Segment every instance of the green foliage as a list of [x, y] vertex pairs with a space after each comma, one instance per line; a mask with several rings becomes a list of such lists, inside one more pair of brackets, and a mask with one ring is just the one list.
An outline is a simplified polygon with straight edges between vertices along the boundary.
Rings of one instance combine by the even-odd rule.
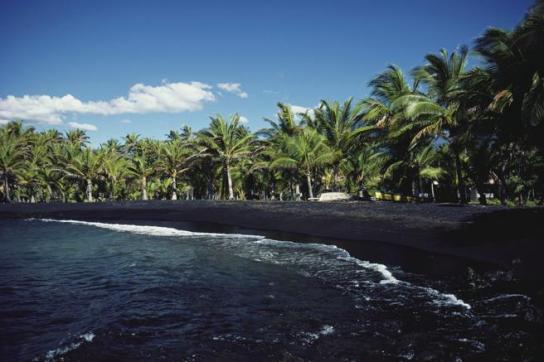
[[[499, 203], [507, 205], [533, 205], [544, 201], [544, 23], [544, 1], [538, 0], [519, 25], [510, 31], [491, 27], [476, 40], [474, 52], [483, 61], [479, 67], [469, 67], [469, 49], [463, 46], [451, 53], [443, 49], [436, 54], [425, 54], [423, 64], [409, 72], [411, 81], [398, 66], [391, 65], [369, 82], [370, 96], [356, 103], [350, 98], [343, 102], [322, 100], [317, 108], [298, 114], [286, 103], [279, 103], [276, 118], [264, 120], [271, 126], [253, 133], [241, 123], [237, 113], [227, 120], [221, 115], [213, 116], [207, 129], [195, 132], [187, 126], [169, 132], [164, 140], [151, 140], [132, 133], [119, 140], [112, 139], [95, 149], [89, 146], [89, 138], [83, 130], [72, 130], [63, 135], [55, 130], [38, 131], [19, 122], [12, 122], [0, 127], [0, 198], [7, 202], [84, 201], [130, 199], [171, 199], [184, 198], [298, 199], [331, 189], [355, 193], [363, 189], [391, 191], [417, 197], [431, 193], [436, 200], [467, 202], [466, 195], [478, 190], [480, 203]], [[487, 201], [485, 194], [491, 193], [495, 196]]]

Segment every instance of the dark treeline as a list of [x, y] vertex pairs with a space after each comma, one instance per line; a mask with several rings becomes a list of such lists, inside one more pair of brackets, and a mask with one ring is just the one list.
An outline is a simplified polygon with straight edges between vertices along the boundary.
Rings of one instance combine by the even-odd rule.
[[[215, 199], [296, 199], [312, 197], [320, 192], [328, 190], [356, 193], [364, 188], [372, 192], [378, 190], [418, 196], [433, 195], [436, 200], [466, 202], [478, 195], [479, 202], [486, 204], [486, 196], [494, 196], [493, 202], [523, 204], [544, 202], [544, 1], [539, 0], [519, 25], [511, 31], [491, 28], [478, 38], [470, 55], [467, 47], [426, 55], [422, 65], [412, 70], [408, 79], [399, 68], [393, 65], [370, 81], [371, 97], [358, 101], [332, 102], [322, 101], [319, 107], [303, 114], [295, 114], [288, 105], [279, 103], [277, 119], [267, 120], [271, 127], [252, 134], [236, 114], [226, 121], [222, 116], [212, 117], [209, 128], [196, 132], [187, 127], [179, 131], [171, 131], [166, 140], [153, 140], [129, 133], [122, 141], [112, 139], [96, 149], [89, 147], [86, 132], [75, 130], [62, 134], [55, 130], [40, 132], [22, 126], [21, 122], [11, 122], [0, 128], [0, 196], [4, 200], [22, 202], [200, 198]], [[474, 56], [479, 66], [468, 68], [468, 56]]]

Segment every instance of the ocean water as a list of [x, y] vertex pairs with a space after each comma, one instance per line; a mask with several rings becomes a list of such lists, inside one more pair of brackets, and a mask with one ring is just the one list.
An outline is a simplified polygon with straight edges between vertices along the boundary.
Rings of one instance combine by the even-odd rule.
[[164, 360], [169, 361], [322, 360], [371, 361], [390, 360], [541, 360], [543, 336], [541, 312], [527, 295], [484, 288], [469, 290], [447, 280], [434, 280], [405, 272], [399, 267], [353, 257], [346, 251], [332, 245], [274, 240], [257, 235], [190, 232], [169, 227], [60, 220], [0, 220], [0, 359], [7, 361], [49, 361]]

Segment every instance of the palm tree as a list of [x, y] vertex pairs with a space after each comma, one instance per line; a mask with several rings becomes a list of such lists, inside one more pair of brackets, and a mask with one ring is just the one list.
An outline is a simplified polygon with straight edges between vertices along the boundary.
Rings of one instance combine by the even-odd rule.
[[79, 129], [75, 129], [66, 132], [66, 138], [68, 142], [80, 148], [81, 148], [86, 145], [89, 141], [89, 137], [84, 130]]
[[[519, 132], [527, 129], [519, 126], [535, 126], [544, 122], [544, 66], [542, 60], [544, 56], [544, 51], [542, 45], [544, 41], [544, 1], [539, 0], [529, 12], [524, 20], [511, 32], [496, 28], [489, 28], [476, 42], [476, 50], [485, 60], [494, 80], [498, 97], [508, 98], [510, 108], [509, 117], [515, 122]], [[524, 120], [524, 124], [519, 124], [519, 119]]]
[[391, 64], [385, 71], [379, 74], [368, 83], [372, 94], [362, 101], [365, 122], [375, 125], [372, 135], [373, 140], [377, 143], [379, 157], [373, 161], [377, 161], [382, 167], [382, 182], [386, 188], [390, 187], [403, 189], [407, 191], [410, 178], [409, 166], [410, 142], [413, 136], [413, 132], [407, 132], [405, 128], [411, 124], [397, 104], [399, 99], [406, 96], [419, 94], [418, 87], [419, 83], [417, 79], [411, 86], [399, 67]]
[[464, 83], [468, 76], [466, 69], [468, 50], [465, 46], [457, 52], [453, 52], [450, 56], [446, 50], [442, 49], [439, 55], [432, 54], [426, 55], [427, 64], [414, 70], [412, 75], [427, 87], [427, 95], [407, 95], [399, 98], [394, 104], [402, 109], [406, 117], [412, 121], [404, 127], [404, 131], [418, 130], [412, 140], [412, 147], [423, 140], [434, 139], [439, 137], [448, 141], [454, 157], [457, 180], [457, 187], [460, 203], [466, 203], [465, 186], [461, 162], [461, 153], [463, 149], [462, 136], [466, 126], [467, 110], [462, 100], [465, 93]]
[[135, 133], [129, 133], [131, 134], [127, 134], [124, 138], [124, 145], [123, 147], [125, 152], [129, 154], [134, 154], [139, 150], [141, 142], [140, 137], [141, 136]]
[[228, 190], [228, 200], [234, 200], [234, 194], [231, 171], [236, 162], [241, 159], [249, 156], [254, 152], [253, 145], [254, 141], [253, 136], [247, 129], [240, 124], [240, 118], [238, 114], [234, 114], [228, 122], [220, 115], [211, 118], [211, 123], [208, 129], [200, 133], [199, 138], [199, 142], [204, 148], [204, 153], [221, 163], [224, 179], [223, 185], [226, 183]]
[[123, 178], [128, 175], [128, 164], [127, 160], [116, 151], [107, 151], [103, 153], [103, 170], [107, 178], [110, 182], [110, 194], [109, 198], [113, 200], [116, 196], [118, 187], [118, 182]]
[[307, 127], [300, 133], [291, 137], [285, 137], [283, 142], [284, 146], [281, 154], [271, 163], [271, 167], [276, 168], [290, 168], [299, 170], [304, 174], [306, 178], [309, 196], [310, 198], [314, 197], [312, 181], [312, 173], [319, 167], [334, 161], [335, 154], [326, 143], [326, 139], [315, 130], [311, 128]]
[[333, 153], [331, 163], [333, 170], [333, 188], [336, 190], [338, 186], [339, 169], [341, 161], [347, 157], [354, 149], [357, 144], [357, 137], [363, 133], [375, 128], [373, 127], [364, 125], [362, 119], [362, 103], [352, 106], [352, 98], [350, 98], [342, 104], [335, 102], [330, 103], [322, 99], [320, 107], [315, 110], [313, 120], [310, 116], [305, 117], [306, 121], [318, 131], [325, 136], [329, 148]]
[[377, 76], [369, 82], [369, 87], [372, 89], [370, 98], [363, 99], [362, 103], [364, 114], [364, 119], [374, 124], [380, 129], [386, 128], [404, 115], [393, 107], [394, 103], [400, 97], [417, 93], [418, 82], [416, 81], [411, 87], [400, 68], [395, 65], [389, 65], [386, 70]]
[[139, 180], [141, 195], [141, 200], [148, 200], [147, 185], [149, 175], [150, 177], [154, 172], [154, 167], [150, 164], [148, 162], [145, 156], [136, 156], [129, 161], [131, 161], [128, 167], [129, 172], [135, 177]]
[[94, 151], [90, 148], [86, 147], [81, 150], [80, 151], [77, 145], [68, 145], [65, 150], [63, 170], [69, 177], [83, 181], [86, 185], [85, 192], [87, 202], [94, 202], [92, 191], [93, 191], [93, 182], [101, 177], [103, 169], [103, 162], [104, 154]]
[[287, 104], [278, 101], [277, 105], [278, 109], [277, 116], [276, 120], [265, 118], [265, 121], [270, 124], [271, 128], [260, 131], [263, 135], [266, 135], [269, 139], [273, 139], [277, 136], [281, 137], [283, 135], [291, 136], [298, 132], [302, 130], [300, 123], [296, 118], [296, 114], [292, 111], [292, 107], [288, 104]]
[[349, 155], [349, 157], [342, 161], [340, 167], [342, 171], [347, 177], [347, 187], [349, 191], [360, 191], [376, 186], [381, 178], [382, 170], [385, 163], [389, 158], [387, 153], [379, 150], [376, 144], [370, 144], [361, 148], [356, 152]]
[[193, 157], [191, 150], [188, 145], [179, 140], [175, 140], [162, 143], [159, 149], [159, 158], [157, 164], [157, 170], [165, 173], [171, 180], [172, 191], [171, 200], [177, 200], [177, 181], [178, 177], [189, 169], [189, 164]]
[[11, 136], [11, 132], [4, 130], [0, 134], [0, 173], [3, 183], [4, 202], [11, 202], [10, 191], [10, 179], [16, 178], [25, 168], [25, 159], [28, 149], [21, 138]]
[[411, 160], [411, 165], [418, 179], [418, 194], [424, 193], [423, 178], [431, 181], [432, 195], [435, 199], [433, 181], [437, 181], [444, 176], [445, 172], [437, 163], [439, 158], [439, 154], [432, 143], [420, 149], [413, 149], [410, 156]]

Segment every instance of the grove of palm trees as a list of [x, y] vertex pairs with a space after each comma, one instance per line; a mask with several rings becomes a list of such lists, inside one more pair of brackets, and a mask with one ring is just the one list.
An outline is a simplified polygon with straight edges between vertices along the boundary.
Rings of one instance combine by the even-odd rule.
[[295, 200], [311, 198], [324, 191], [342, 191], [357, 195], [362, 190], [392, 192], [425, 200], [466, 203], [477, 198], [477, 202], [523, 205], [544, 203], [544, 32], [544, 1], [538, 1], [522, 22], [512, 31], [490, 28], [476, 40], [473, 49], [462, 47], [450, 52], [445, 50], [424, 56], [421, 65], [406, 73], [392, 64], [368, 83], [371, 91], [368, 98], [342, 101], [321, 101], [319, 108], [297, 115], [287, 103], [278, 103], [277, 119], [266, 119], [270, 127], [253, 133], [241, 123], [239, 115], [212, 117], [208, 128], [194, 132], [189, 128], [171, 131], [165, 140], [153, 140], [129, 133], [122, 141], [113, 139], [93, 149], [84, 131], [76, 130], [63, 134], [55, 130], [38, 131], [19, 122], [10, 122], [0, 128], [0, 198], [6, 202], [88, 202], [109, 200], [190, 199], [240, 199]]

